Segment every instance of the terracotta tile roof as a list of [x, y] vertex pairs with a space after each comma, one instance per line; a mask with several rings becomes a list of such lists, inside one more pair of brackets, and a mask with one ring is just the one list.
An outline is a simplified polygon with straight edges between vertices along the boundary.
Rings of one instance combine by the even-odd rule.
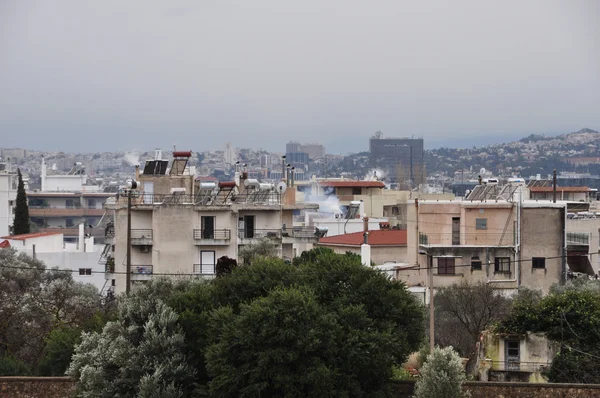
[[380, 181], [368, 181], [346, 180], [324, 180], [319, 182], [320, 185], [324, 187], [334, 187], [353, 188], [357, 187], [366, 188], [384, 188], [385, 184]]
[[[369, 230], [369, 245], [374, 246], [407, 246], [407, 230]], [[360, 246], [363, 242], [363, 232], [352, 233], [320, 238], [318, 245], [331, 245], [354, 246]]]
[[40, 232], [25, 234], [16, 235], [0, 237], [1, 239], [16, 240], [23, 240], [40, 237], [49, 236], [60, 234], [61, 234], [65, 233], [61, 230], [62, 231], [56, 231]]
[[[557, 187], [557, 192], [583, 193], [590, 192], [590, 188], [586, 187]], [[553, 192], [553, 187], [551, 186], [546, 186], [542, 187], [530, 187], [530, 192], [535, 193], [544, 193]]]
[[7, 248], [9, 248], [11, 246], [9, 241], [5, 240], [1, 242], [0, 243], [0, 249]]

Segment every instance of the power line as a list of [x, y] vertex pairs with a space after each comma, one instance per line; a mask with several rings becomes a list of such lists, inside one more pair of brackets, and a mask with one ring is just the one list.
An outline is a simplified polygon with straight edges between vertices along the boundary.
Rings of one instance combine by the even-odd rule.
[[[78, 273], [79, 269], [40, 268], [32, 267], [20, 266], [0, 265], [0, 268], [28, 270], [44, 272], [63, 272]], [[209, 274], [180, 272], [178, 273], [154, 273], [148, 274], [138, 273], [135, 275], [162, 276], [213, 276], [216, 274]], [[403, 271], [426, 270], [430, 269], [430, 267], [407, 267], [403, 269], [383, 270], [377, 269], [370, 267], [369, 269], [381, 273], [386, 273], [392, 271]], [[295, 273], [306, 274], [328, 274], [346, 273], [342, 270], [337, 271], [333, 270], [311, 271], [303, 270], [296, 270]], [[600, 253], [589, 253], [585, 254], [580, 254], [573, 256], [564, 255], [545, 257], [545, 259], [559, 259], [571, 257], [585, 257], [588, 255], [597, 255]], [[94, 274], [109, 274], [126, 275], [127, 271], [116, 271], [114, 272], [98, 271], [91, 270], [90, 272]], [[532, 262], [533, 258], [527, 259], [511, 260], [511, 263], [517, 263]], [[456, 264], [454, 268], [465, 267], [472, 267], [472, 264]], [[289, 265], [289, 267], [295, 268], [297, 266]], [[491, 265], [489, 261], [487, 265]]]

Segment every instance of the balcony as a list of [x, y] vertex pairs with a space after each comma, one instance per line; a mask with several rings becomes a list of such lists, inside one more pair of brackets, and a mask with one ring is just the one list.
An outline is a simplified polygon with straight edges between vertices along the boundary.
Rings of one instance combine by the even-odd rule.
[[153, 271], [153, 265], [131, 265], [131, 280], [139, 281], [143, 281], [152, 279]]
[[290, 229], [284, 229], [281, 231], [282, 237], [282, 243], [287, 244], [291, 244], [300, 242], [307, 243], [312, 242], [317, 243], [319, 238], [315, 234], [315, 227], [294, 227]]
[[568, 245], [572, 245], [585, 246], [589, 245], [589, 235], [586, 233], [567, 232], [566, 236]]
[[259, 239], [267, 238], [275, 240], [280, 240], [282, 236], [282, 231], [279, 229], [257, 229], [251, 230], [243, 229], [238, 231], [239, 244], [250, 244], [255, 243]]
[[436, 247], [467, 246], [481, 246], [485, 247], [514, 246], [514, 237], [511, 229], [504, 234], [500, 233], [466, 233], [462, 234], [442, 233], [419, 233], [419, 245], [424, 246]]
[[205, 276], [212, 277], [216, 274], [215, 268], [215, 264], [194, 264], [193, 266], [193, 270], [194, 274], [201, 276]]
[[35, 206], [30, 206], [29, 211], [30, 217], [43, 217], [47, 218], [54, 217], [80, 217], [99, 216], [103, 216], [106, 210], [102, 209], [92, 208], [87, 208], [79, 206], [61, 207]]
[[131, 245], [146, 246], [153, 245], [153, 229], [131, 229]]
[[216, 229], [212, 230], [198, 229], [194, 229], [193, 232], [194, 245], [229, 245], [231, 238], [231, 229]]

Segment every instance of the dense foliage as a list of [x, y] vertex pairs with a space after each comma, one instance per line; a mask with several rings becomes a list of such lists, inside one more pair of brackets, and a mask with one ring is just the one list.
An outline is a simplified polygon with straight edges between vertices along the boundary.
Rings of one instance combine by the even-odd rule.
[[30, 233], [30, 226], [29, 211], [26, 194], [23, 181], [22, 175], [20, 169], [18, 169], [18, 183], [16, 201], [15, 214], [13, 228], [12, 232], [14, 235]]
[[[13, 249], [0, 249], [0, 358], [5, 358], [5, 364], [15, 360], [27, 367], [27, 373], [38, 373], [51, 375], [64, 373], [77, 335], [87, 328], [93, 328], [97, 318], [105, 316], [105, 308], [100, 301], [100, 296], [95, 286], [76, 283], [73, 279], [71, 273], [54, 269], [47, 270], [44, 264], [23, 254], [19, 254]], [[68, 337], [63, 334], [70, 330]]]
[[423, 310], [403, 285], [389, 280], [385, 275], [362, 265], [356, 258], [322, 250], [308, 255], [310, 262], [291, 265], [277, 259], [262, 257], [253, 258], [252, 265], [241, 266], [209, 282], [197, 281], [178, 285], [168, 280], [156, 280], [120, 302], [118, 321], [106, 325], [102, 333], [86, 334], [78, 348], [69, 372], [77, 379], [82, 396], [97, 396], [99, 391], [111, 391], [107, 396], [131, 396], [153, 390], [186, 398], [206, 391], [217, 397], [260, 396], [338, 396], [355, 397], [385, 395], [395, 367], [400, 366], [410, 353], [418, 349], [423, 337]]

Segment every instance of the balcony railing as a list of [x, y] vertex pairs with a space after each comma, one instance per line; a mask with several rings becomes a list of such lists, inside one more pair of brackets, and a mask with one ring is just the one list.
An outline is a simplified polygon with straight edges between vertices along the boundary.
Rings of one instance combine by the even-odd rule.
[[153, 238], [153, 230], [151, 229], [131, 229], [131, 239], [134, 240], [152, 240]]
[[461, 234], [443, 233], [419, 233], [419, 245], [440, 245], [444, 246], [461, 245], [471, 245], [475, 246], [479, 245], [486, 246], [509, 246], [514, 245], [514, 238], [511, 231], [504, 234], [500, 233], [465, 233]]
[[108, 224], [105, 229], [105, 238], [114, 238], [115, 236], [115, 228], [113, 224]]
[[243, 239], [273, 238], [272, 239], [282, 238], [281, 237], [282, 230], [278, 229], [258, 229], [250, 230], [242, 229], [238, 231], [238, 238]]
[[[207, 201], [206, 195], [201, 195], [181, 194], [177, 193], [171, 194], [160, 194], [146, 193], [142, 191], [133, 191], [132, 196], [132, 206], [157, 205], [167, 205], [171, 204], [205, 206], [220, 205], [227, 203], [240, 203], [280, 204], [281, 200], [281, 195], [275, 191], [256, 191], [250, 190], [233, 196], [226, 193], [230, 191], [224, 191], [213, 197], [214, 200]], [[127, 194], [120, 193], [115, 199], [114, 203], [127, 204]]]
[[193, 234], [193, 238], [197, 240], [209, 239], [212, 240], [231, 240], [231, 229], [213, 229], [209, 230], [205, 229], [194, 229]]
[[215, 264], [195, 264], [193, 265], [194, 269], [194, 274], [205, 275], [214, 275], [215, 273]]
[[589, 245], [589, 235], [585, 233], [567, 232], [567, 244], [584, 245]]
[[286, 228], [281, 231], [282, 237], [306, 238], [316, 238], [315, 231], [315, 227], [295, 227], [291, 228]]
[[152, 275], [153, 273], [153, 266], [151, 265], [133, 265], [132, 264], [131, 269], [132, 274], [143, 275]]

